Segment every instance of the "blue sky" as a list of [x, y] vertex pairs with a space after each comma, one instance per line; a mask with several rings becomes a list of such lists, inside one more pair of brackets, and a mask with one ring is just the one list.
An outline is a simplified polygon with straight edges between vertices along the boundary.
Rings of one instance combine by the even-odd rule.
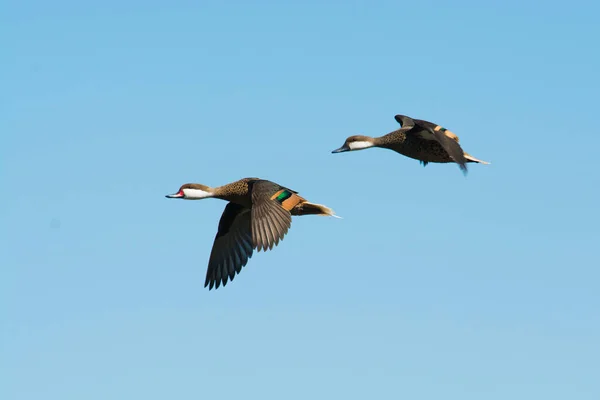
[[[597, 250], [600, 240], [597, 112], [600, 68], [598, 6], [592, 2], [506, 2], [495, 4], [472, 1], [222, 2], [105, 1], [94, 5], [73, 1], [6, 1], [0, 5], [0, 37], [2, 48], [0, 109], [2, 196], [0, 398], [14, 400], [215, 398], [280, 399], [334, 398], [487, 399], [600, 399], [600, 304]], [[187, 181], [216, 186], [247, 176], [262, 176], [298, 191], [309, 200], [333, 207], [342, 218], [296, 217], [287, 238], [272, 252], [255, 254], [240, 275], [225, 288], [210, 292], [202, 287], [209, 253], [225, 201], [182, 202], [163, 198]], [[373, 150], [331, 155], [351, 134], [382, 135], [398, 127], [392, 116], [399, 113], [436, 122], [459, 134], [464, 150], [493, 164], [471, 166], [466, 179], [456, 165], [420, 164], [389, 151]]]

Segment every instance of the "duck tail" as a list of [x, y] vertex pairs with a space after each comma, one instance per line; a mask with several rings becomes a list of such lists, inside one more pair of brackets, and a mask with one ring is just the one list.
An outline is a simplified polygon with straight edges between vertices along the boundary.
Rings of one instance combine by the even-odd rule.
[[488, 165], [492, 163], [486, 161], [480, 160], [474, 157], [467, 153], [464, 153], [464, 156], [468, 161], [478, 163]]
[[307, 215], [332, 216], [331, 217], [339, 218], [332, 209], [326, 206], [319, 204], [313, 203], [305, 201], [296, 206], [291, 214], [300, 216]]

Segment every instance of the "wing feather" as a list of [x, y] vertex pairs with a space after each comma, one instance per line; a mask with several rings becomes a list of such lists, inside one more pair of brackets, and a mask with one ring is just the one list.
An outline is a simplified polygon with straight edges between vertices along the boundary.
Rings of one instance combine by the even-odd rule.
[[249, 244], [252, 242], [251, 223], [251, 214], [250, 209], [231, 202], [227, 204], [221, 217], [217, 234], [216, 234], [209, 260], [205, 283], [205, 287], [209, 285], [209, 289], [218, 288], [221, 284], [225, 286], [229, 280], [233, 280], [236, 274], [241, 272], [242, 267], [246, 265], [253, 252], [253, 247]]
[[427, 140], [434, 140], [438, 142], [450, 157], [453, 160], [458, 164], [463, 173], [467, 173], [467, 165], [466, 167], [467, 160], [464, 155], [464, 152], [458, 141], [458, 137], [454, 133], [452, 138], [446, 135], [443, 128], [435, 124], [428, 121], [413, 119], [415, 127], [408, 132], [409, 135], [414, 135]]
[[291, 226], [291, 216], [290, 212], [283, 208], [281, 204], [276, 200], [271, 198], [281, 187], [271, 182], [263, 180], [259, 180], [254, 183], [252, 187], [252, 220], [253, 244], [257, 249], [270, 250], [282, 240]]

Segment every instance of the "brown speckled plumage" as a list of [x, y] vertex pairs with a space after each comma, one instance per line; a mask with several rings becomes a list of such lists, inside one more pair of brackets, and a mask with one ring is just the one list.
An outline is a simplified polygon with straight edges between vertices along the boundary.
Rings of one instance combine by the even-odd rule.
[[390, 149], [410, 158], [418, 160], [425, 166], [430, 162], [439, 163], [456, 162], [466, 174], [467, 169], [466, 164], [471, 162], [488, 164], [487, 162], [479, 160], [464, 152], [460, 145], [458, 136], [452, 132], [440, 126], [428, 121], [416, 119], [402, 115], [396, 115], [395, 119], [402, 127], [381, 137], [371, 137], [359, 135], [352, 136], [347, 139], [344, 146], [334, 152], [350, 151], [352, 142], [366, 142], [371, 143], [373, 147], [378, 147]]
[[226, 185], [214, 188], [198, 184], [186, 184], [181, 186], [178, 194], [166, 196], [183, 198], [184, 189], [195, 189], [208, 193], [213, 197], [228, 201], [220, 220], [209, 260], [205, 283], [210, 288], [224, 286], [237, 275], [247, 263], [254, 250], [270, 250], [282, 240], [291, 226], [292, 216], [313, 215], [334, 215], [332, 210], [327, 207], [309, 202], [292, 190], [270, 181], [257, 178], [245, 178]]

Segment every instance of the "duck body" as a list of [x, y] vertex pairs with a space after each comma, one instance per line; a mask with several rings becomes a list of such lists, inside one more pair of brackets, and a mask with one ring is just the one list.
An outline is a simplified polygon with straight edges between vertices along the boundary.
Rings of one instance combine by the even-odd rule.
[[436, 163], [449, 163], [453, 162], [458, 164], [465, 174], [467, 170], [466, 163], [477, 163], [490, 164], [478, 159], [463, 151], [457, 135], [441, 126], [428, 121], [413, 118], [403, 115], [396, 115], [395, 119], [402, 127], [381, 137], [373, 137], [358, 135], [349, 137], [341, 148], [333, 151], [333, 153], [364, 149], [372, 147], [386, 148], [413, 159], [419, 160], [424, 166], [431, 162]]
[[316, 215], [335, 216], [334, 211], [325, 206], [309, 202], [295, 191], [270, 181], [257, 178], [244, 178], [234, 182], [214, 188], [200, 184], [190, 183], [182, 185], [177, 193], [165, 196], [169, 198], [178, 198], [188, 200], [198, 200], [206, 198], [216, 198], [228, 201], [219, 223], [209, 260], [205, 284], [210, 288], [224, 286], [237, 275], [247, 263], [254, 250], [270, 250], [282, 240], [291, 226], [291, 216]]
[[434, 140], [427, 140], [414, 135], [409, 135], [400, 129], [392, 132], [382, 137], [376, 138], [377, 147], [387, 148], [407, 157], [415, 159], [425, 163], [433, 162], [436, 163], [449, 163], [454, 161], [440, 143]]
[[[225, 200], [239, 205], [245, 208], [251, 208], [256, 204], [256, 200], [262, 200], [263, 195], [266, 197], [270, 195], [269, 200], [275, 201], [279, 203], [283, 209], [289, 211], [291, 215], [302, 216], [300, 215], [320, 214], [323, 210], [319, 208], [311, 207], [312, 203], [309, 202], [304, 198], [298, 195], [298, 192], [270, 181], [257, 178], [244, 178], [234, 182], [214, 189], [215, 198]], [[187, 184], [193, 187], [194, 184]]]

